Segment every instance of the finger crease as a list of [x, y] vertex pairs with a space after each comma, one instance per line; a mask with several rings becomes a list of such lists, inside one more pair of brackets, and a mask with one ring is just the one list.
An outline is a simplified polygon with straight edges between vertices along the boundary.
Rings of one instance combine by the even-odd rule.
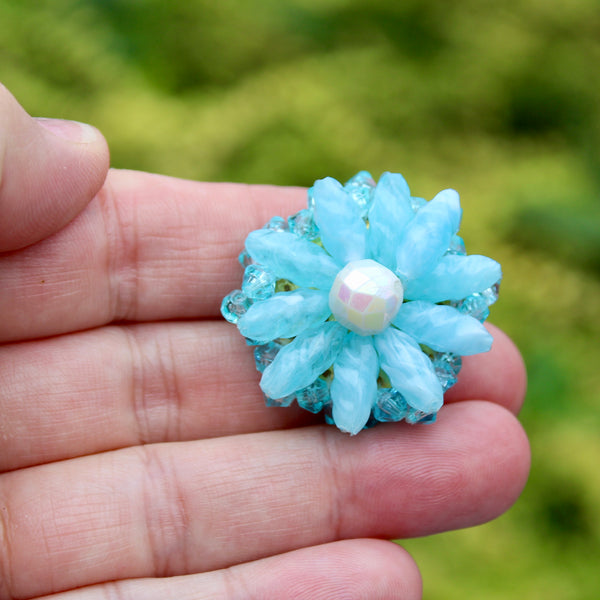
[[257, 597], [251, 592], [245, 579], [240, 570], [235, 566], [221, 570], [223, 586], [226, 592], [224, 596], [231, 599], [238, 598], [244, 598], [244, 600], [257, 600]]
[[346, 486], [345, 482], [347, 478], [343, 477], [339, 466], [340, 455], [335, 446], [335, 441], [331, 431], [325, 427], [320, 428], [323, 437], [322, 450], [323, 472], [326, 479], [324, 489], [328, 490], [329, 497], [326, 505], [329, 507], [329, 514], [327, 520], [331, 534], [331, 540], [337, 540], [341, 539], [343, 530], [342, 517], [346, 508], [345, 493]]
[[138, 311], [139, 286], [138, 223], [137, 203], [118, 203], [111, 185], [111, 178], [108, 177], [104, 186], [98, 195], [104, 223], [105, 234], [107, 245], [107, 260], [106, 264], [107, 284], [112, 320], [134, 320]]
[[[171, 418], [167, 419], [167, 440], [175, 439], [180, 440], [184, 439], [182, 435], [182, 412], [183, 396], [181, 390], [177, 373], [177, 361], [174, 343], [172, 334], [169, 330], [166, 337], [166, 346], [165, 353], [161, 354], [167, 361], [167, 365], [163, 364], [163, 370], [166, 388], [168, 393], [167, 398], [171, 399], [169, 406], [171, 407], [170, 414]], [[168, 429], [170, 423], [174, 423], [175, 435], [169, 435]]]
[[164, 577], [188, 571], [188, 562], [187, 542], [190, 529], [190, 521], [182, 488], [178, 479], [175, 466], [161, 455], [156, 446], [140, 446], [145, 475], [144, 502], [147, 534], [155, 576]]
[[130, 594], [125, 591], [127, 586], [123, 586], [120, 582], [109, 582], [105, 584], [101, 587], [103, 595], [106, 600], [131, 600]]
[[13, 583], [12, 576], [12, 566], [13, 562], [12, 555], [12, 547], [10, 531], [10, 514], [5, 494], [0, 492], [0, 598], [12, 598]]
[[149, 443], [150, 438], [150, 428], [148, 412], [145, 405], [145, 372], [143, 364], [143, 359], [141, 347], [133, 328], [127, 327], [123, 327], [122, 329], [130, 355], [130, 403], [135, 425], [137, 430], [137, 439], [139, 444]]

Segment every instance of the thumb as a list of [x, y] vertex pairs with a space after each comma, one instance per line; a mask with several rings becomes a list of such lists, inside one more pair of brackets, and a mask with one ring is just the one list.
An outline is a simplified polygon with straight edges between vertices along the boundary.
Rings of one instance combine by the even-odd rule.
[[107, 144], [101, 134], [91, 126], [75, 122], [50, 119], [34, 119], [29, 116], [5, 87], [0, 84], [0, 252], [18, 249], [38, 241], [60, 229], [78, 214], [101, 188], [107, 173], [109, 161]]

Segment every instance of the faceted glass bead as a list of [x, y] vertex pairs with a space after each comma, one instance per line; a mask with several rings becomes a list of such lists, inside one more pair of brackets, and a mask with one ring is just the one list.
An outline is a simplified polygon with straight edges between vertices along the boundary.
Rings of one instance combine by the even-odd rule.
[[308, 189], [307, 194], [307, 206], [309, 211], [313, 212], [315, 206], [314, 191], [314, 187], [312, 187]]
[[363, 219], [367, 214], [370, 206], [372, 202], [374, 190], [376, 185], [370, 173], [366, 171], [361, 171], [350, 179], [344, 186], [344, 190], [348, 193], [360, 209]]
[[273, 362], [275, 357], [281, 348], [281, 345], [275, 342], [271, 342], [257, 346], [254, 351], [254, 356], [257, 370], [262, 373], [266, 367]]
[[322, 410], [324, 406], [328, 404], [330, 400], [329, 386], [326, 381], [318, 377], [312, 384], [300, 390], [296, 394], [296, 399], [299, 405], [304, 409], [316, 414]]
[[319, 234], [318, 229], [313, 219], [312, 212], [306, 208], [288, 218], [288, 224], [290, 232], [294, 233], [304, 238], [312, 241], [317, 238]]
[[499, 294], [500, 282], [498, 282], [492, 286], [481, 292], [481, 295], [485, 300], [488, 306], [492, 305], [498, 300]]
[[349, 262], [337, 275], [329, 295], [329, 306], [334, 316], [339, 323], [358, 334], [364, 336], [376, 334], [384, 330], [390, 323], [398, 311], [403, 301], [403, 288], [402, 284], [395, 274], [382, 265], [370, 259]]
[[488, 302], [484, 296], [480, 293], [475, 293], [458, 302], [455, 306], [461, 313], [466, 314], [475, 318], [481, 322], [483, 322], [488, 318], [489, 314]]
[[459, 255], [464, 256], [467, 254], [465, 245], [463, 240], [459, 235], [454, 235], [451, 241], [451, 243], [446, 254]]
[[221, 314], [230, 323], [236, 324], [241, 316], [246, 312], [252, 303], [252, 301], [240, 290], [234, 290], [223, 299], [221, 306]]
[[261, 265], [257, 265], [251, 264], [246, 267], [242, 285], [242, 291], [250, 298], [254, 300], [263, 300], [271, 297], [275, 293], [276, 277], [270, 271]]
[[288, 224], [286, 220], [282, 217], [278, 216], [273, 216], [269, 221], [263, 228], [275, 231], [288, 231]]
[[435, 353], [432, 361], [435, 372], [445, 392], [456, 383], [458, 375], [462, 366], [462, 360], [460, 356], [452, 353]]
[[271, 407], [287, 407], [291, 405], [295, 398], [295, 395], [289, 395], [283, 398], [277, 399], [269, 398], [268, 396], [264, 395], [265, 402], [266, 406]]
[[242, 267], [246, 267], [249, 265], [254, 263], [253, 259], [250, 256], [246, 250], [245, 249], [238, 255], [238, 260]]
[[411, 206], [414, 212], [416, 212], [421, 208], [427, 204], [427, 202], [424, 198], [416, 197], [411, 197]]
[[431, 423], [435, 422], [437, 417], [437, 413], [428, 414], [413, 408], [409, 408], [408, 412], [405, 418], [405, 421], [410, 424], [424, 423]]
[[409, 407], [402, 395], [398, 391], [393, 388], [379, 388], [377, 394], [377, 399], [373, 411], [373, 416], [377, 421], [384, 422], [396, 422], [402, 420], [406, 415]]

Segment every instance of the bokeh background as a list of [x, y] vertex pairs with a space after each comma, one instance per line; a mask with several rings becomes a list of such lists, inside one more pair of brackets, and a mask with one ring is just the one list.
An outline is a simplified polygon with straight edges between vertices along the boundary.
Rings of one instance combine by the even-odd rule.
[[523, 351], [530, 377], [528, 401], [520, 417], [532, 440], [533, 463], [530, 481], [518, 505], [497, 521], [477, 528], [406, 542], [423, 570], [426, 599], [597, 599], [600, 595], [600, 81], [600, 3], [596, 0], [402, 0], [0, 0], [0, 78], [32, 114], [90, 121], [104, 132], [111, 146], [113, 165], [202, 180], [224, 180], [303, 185], [328, 174], [344, 181], [359, 170], [403, 172], [414, 194], [428, 198], [447, 186], [460, 191], [465, 212], [462, 230], [469, 252], [487, 254], [502, 262], [505, 275], [500, 299], [491, 318], [512, 335]]

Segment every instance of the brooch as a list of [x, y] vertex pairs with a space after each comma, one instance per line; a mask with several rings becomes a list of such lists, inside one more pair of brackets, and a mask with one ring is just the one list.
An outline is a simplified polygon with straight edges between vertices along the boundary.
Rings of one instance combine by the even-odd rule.
[[314, 414], [323, 411], [325, 421], [352, 435], [379, 422], [405, 421], [411, 424], [433, 422], [443, 403], [443, 393], [456, 382], [463, 356], [489, 351], [493, 339], [482, 324], [489, 315], [489, 306], [497, 300], [501, 273], [500, 265], [488, 257], [466, 254], [464, 242], [458, 233], [462, 212], [457, 192], [447, 188], [428, 201], [413, 196], [401, 174], [384, 173], [377, 184], [368, 172], [361, 171], [344, 185], [332, 178], [319, 179], [308, 192], [308, 207], [287, 218], [273, 217], [262, 229], [250, 232], [239, 260], [245, 270], [241, 287], [225, 297], [220, 310], [226, 320], [235, 324], [254, 350], [256, 367], [262, 374], [260, 385], [268, 406], [288, 406], [293, 402]]

